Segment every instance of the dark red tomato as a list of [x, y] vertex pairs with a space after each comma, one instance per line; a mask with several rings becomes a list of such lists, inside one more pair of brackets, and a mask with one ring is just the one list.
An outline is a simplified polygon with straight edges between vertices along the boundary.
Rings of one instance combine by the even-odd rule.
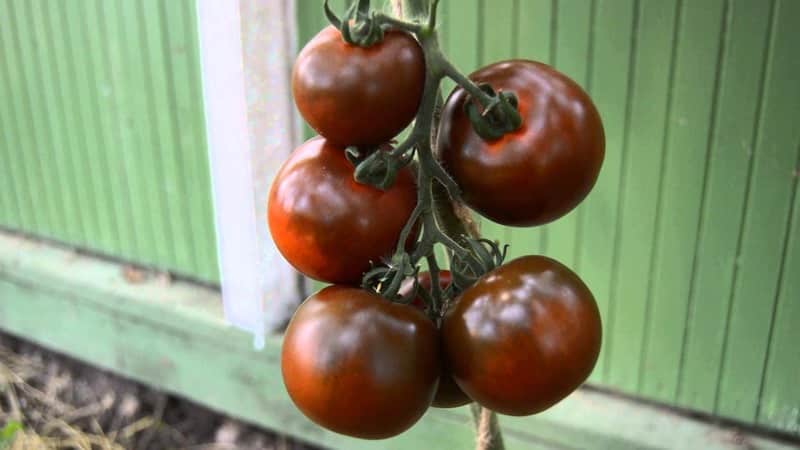
[[590, 98], [577, 84], [563, 74], [544, 64], [525, 60], [512, 60], [492, 64], [473, 73], [470, 78], [478, 83], [489, 83], [495, 90], [512, 91], [517, 95], [522, 123], [520, 128], [493, 141], [485, 141], [475, 133], [463, 107], [469, 95], [459, 87], [449, 97], [443, 111], [438, 142], [444, 164], [463, 190], [465, 202], [482, 215], [500, 224], [512, 226], [531, 226], [544, 224], [565, 215], [583, 200], [595, 184], [604, 158], [605, 138], [600, 116]]
[[413, 120], [420, 103], [424, 85], [425, 71], [424, 55], [417, 41], [408, 34], [398, 31], [388, 31], [381, 42], [369, 47], [359, 47], [344, 42], [338, 29], [329, 26], [316, 35], [301, 51], [294, 65], [292, 76], [292, 90], [297, 107], [305, 120], [321, 135], [333, 142], [343, 145], [377, 145], [389, 140], [400, 132]]
[[393, 186], [384, 191], [356, 182], [353, 178], [353, 165], [346, 159], [343, 149], [320, 138], [314, 138], [299, 146], [282, 166], [272, 184], [268, 201], [268, 221], [273, 240], [284, 257], [298, 270], [310, 277], [323, 281], [342, 284], [357, 284], [371, 263], [378, 263], [382, 257], [391, 255], [401, 232], [416, 204], [416, 187], [412, 173], [407, 167], [400, 171]]
[[466, 394], [489, 409], [508, 415], [527, 415], [545, 410], [571, 393], [589, 376], [597, 359], [601, 344], [601, 319], [593, 295], [576, 274], [559, 262], [543, 256], [524, 256], [499, 267], [483, 276], [472, 286], [463, 292], [445, 316], [441, 330], [446, 360], [456, 381]]
[[412, 426], [425, 412], [433, 399], [440, 371], [439, 340], [435, 325], [417, 308], [390, 302], [361, 289], [342, 286], [329, 286], [308, 298], [297, 310], [286, 331], [282, 347], [281, 364], [284, 383], [290, 396], [299, 409], [314, 422], [335, 432], [366, 439], [380, 439], [397, 435]]
[[[472, 401], [455, 382], [446, 364], [442, 364], [442, 368], [438, 387], [433, 401], [432, 406], [440, 408], [452, 408], [462, 406], [472, 402]], [[431, 277], [430, 272], [422, 272], [418, 274], [417, 279], [421, 289], [430, 290], [431, 286]], [[441, 289], [445, 289], [451, 282], [452, 278], [451, 272], [447, 270], [443, 270], [439, 272], [439, 284]], [[423, 311], [425, 310], [425, 304], [423, 299], [418, 296], [411, 303], [411, 305]], [[413, 284], [409, 282], [403, 285], [400, 290], [400, 295], [406, 295], [411, 291]]]

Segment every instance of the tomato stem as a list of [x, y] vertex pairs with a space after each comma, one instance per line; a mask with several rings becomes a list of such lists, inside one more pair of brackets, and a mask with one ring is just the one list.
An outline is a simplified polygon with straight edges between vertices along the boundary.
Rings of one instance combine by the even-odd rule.
[[[415, 267], [424, 258], [438, 267], [433, 248], [438, 244], [443, 245], [459, 263], [457, 268], [467, 271], [459, 274], [453, 279], [464, 280], [473, 280], [494, 267], [493, 258], [480, 244], [472, 241], [461, 221], [453, 212], [452, 203], [461, 204], [460, 190], [457, 184], [437, 160], [433, 147], [437, 126], [437, 106], [441, 106], [440, 83], [446, 75], [464, 84], [469, 92], [474, 91], [477, 98], [489, 105], [497, 100], [458, 72], [441, 51], [435, 27], [437, 0], [405, 0], [401, 8], [404, 18], [412, 17], [415, 21], [427, 14], [426, 26], [380, 14], [374, 14], [372, 19], [415, 34], [423, 50], [426, 66], [426, 71], [422, 97], [412, 129], [408, 137], [388, 154], [374, 154], [375, 158], [389, 158], [385, 165], [369, 159], [360, 162], [356, 170], [357, 180], [374, 184], [374, 180], [390, 180], [394, 177], [381, 172], [374, 176], [370, 172], [389, 170], [400, 165], [391, 163], [392, 159], [406, 158], [407, 153], [416, 149], [417, 155], [416, 169], [418, 190], [416, 206], [402, 231], [392, 261], [399, 261], [404, 254], [408, 237], [415, 226], [421, 227], [417, 243], [410, 257], [410, 264]], [[400, 266], [383, 274], [382, 280], [389, 282], [380, 294], [391, 300], [397, 293], [394, 280], [408, 269]], [[431, 291], [432, 304], [429, 310], [435, 320], [441, 317], [443, 302], [441, 288]], [[374, 276], [365, 276], [364, 285], [374, 282]], [[384, 184], [377, 184], [378, 188], [385, 188]]]
[[[436, 31], [436, 13], [439, 0], [391, 0], [399, 17], [418, 17], [428, 11], [428, 26], [424, 33], [417, 33], [426, 58], [426, 77], [422, 103], [414, 127], [418, 134], [415, 138], [421, 140], [418, 155], [418, 208], [425, 216], [426, 225], [422, 232], [430, 232], [426, 229], [432, 224], [440, 236], [444, 236], [458, 247], [467, 248], [469, 237], [478, 238], [477, 228], [469, 226], [456, 212], [460, 203], [460, 191], [457, 185], [437, 161], [434, 145], [438, 123], [438, 108], [442, 102], [439, 84], [444, 75], [457, 78], [456, 82], [469, 92], [475, 92], [479, 102], [483, 92], [472, 81], [460, 74], [439, 49]], [[477, 438], [477, 450], [504, 450], [501, 430], [495, 413], [473, 402], [470, 409], [474, 415]], [[439, 265], [431, 244], [426, 256], [431, 276], [430, 303], [427, 308], [439, 322], [449, 299], [444, 299], [439, 284]], [[419, 220], [412, 214], [412, 226]], [[403, 246], [407, 237], [401, 236]], [[484, 107], [489, 104], [481, 102]]]

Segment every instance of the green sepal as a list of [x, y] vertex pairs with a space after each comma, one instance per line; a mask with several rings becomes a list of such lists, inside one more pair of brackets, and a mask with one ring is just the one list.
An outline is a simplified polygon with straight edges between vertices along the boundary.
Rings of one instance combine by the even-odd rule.
[[468, 99], [465, 103], [464, 108], [468, 118], [472, 124], [475, 132], [483, 139], [489, 141], [499, 139], [504, 135], [518, 129], [522, 122], [518, 109], [518, 98], [511, 92], [502, 92], [497, 93], [487, 84], [482, 84], [478, 86], [492, 98], [491, 104], [486, 105], [481, 112], [477, 103], [474, 99]]

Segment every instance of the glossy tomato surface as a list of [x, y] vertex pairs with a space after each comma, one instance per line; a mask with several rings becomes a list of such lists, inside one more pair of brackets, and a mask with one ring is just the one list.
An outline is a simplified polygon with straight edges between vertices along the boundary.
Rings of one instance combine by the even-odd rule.
[[329, 26], [316, 35], [300, 52], [293, 68], [292, 77], [292, 90], [296, 105], [305, 120], [321, 135], [333, 142], [343, 145], [357, 145], [380, 144], [389, 140], [401, 131], [413, 120], [420, 103], [424, 85], [425, 67], [423, 52], [416, 40], [409, 35], [398, 31], [388, 31], [381, 42], [369, 47], [360, 47], [344, 42], [338, 29]]
[[356, 284], [360, 282], [362, 275], [371, 265], [392, 254], [400, 233], [416, 204], [416, 188], [412, 172], [407, 168], [400, 171], [393, 186], [384, 191], [356, 182], [353, 178], [353, 165], [346, 159], [343, 149], [320, 138], [314, 138], [299, 146], [283, 164], [271, 186], [268, 202], [268, 223], [273, 240], [284, 257], [298, 270], [310, 277], [331, 283]]
[[469, 96], [459, 87], [449, 97], [443, 111], [438, 142], [444, 164], [463, 190], [465, 202], [482, 215], [498, 223], [511, 226], [531, 226], [544, 224], [565, 215], [583, 200], [595, 184], [604, 158], [605, 141], [603, 128], [599, 114], [586, 92], [568, 77], [545, 64], [523, 60], [512, 60], [492, 64], [471, 74], [470, 78], [478, 83], [488, 83], [497, 91], [513, 91], [518, 97], [522, 126], [494, 141], [486, 141], [475, 133], [463, 107]]
[[[442, 369], [437, 390], [433, 401], [432, 406], [440, 408], [452, 408], [462, 406], [472, 402], [472, 399], [467, 396], [454, 380], [446, 364], [442, 364]], [[417, 277], [420, 289], [430, 290], [432, 283], [430, 272], [420, 272]], [[444, 289], [451, 283], [452, 277], [451, 271], [446, 270], [439, 271], [439, 284], [441, 289]], [[423, 299], [418, 296], [411, 303], [411, 305], [425, 311], [425, 304]], [[413, 287], [413, 283], [408, 282], [403, 285], [400, 290], [400, 295], [405, 295], [409, 293]]]
[[375, 439], [391, 437], [408, 429], [424, 414], [433, 399], [440, 371], [438, 333], [434, 324], [417, 308], [388, 301], [361, 289], [341, 286], [330, 286], [311, 296], [297, 310], [286, 331], [282, 347], [281, 364], [284, 383], [290, 396], [299, 409], [314, 422], [336, 432], [360, 438]]
[[545, 410], [565, 397], [585, 381], [594, 367], [601, 347], [601, 322], [596, 302], [591, 292], [575, 273], [559, 262], [543, 256], [524, 256], [499, 267], [483, 276], [472, 286], [463, 292], [445, 316], [441, 330], [446, 360], [458, 385], [475, 401], [499, 413], [511, 415], [527, 415]]

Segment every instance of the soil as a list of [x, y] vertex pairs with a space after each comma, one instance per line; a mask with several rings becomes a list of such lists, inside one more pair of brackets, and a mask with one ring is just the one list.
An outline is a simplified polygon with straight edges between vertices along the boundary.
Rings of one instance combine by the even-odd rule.
[[160, 449], [225, 450], [237, 449], [312, 450], [319, 448], [250, 425], [210, 410], [193, 402], [139, 384], [7, 335], [0, 334], [0, 450], [75, 449], [129, 449], [156, 450]]

